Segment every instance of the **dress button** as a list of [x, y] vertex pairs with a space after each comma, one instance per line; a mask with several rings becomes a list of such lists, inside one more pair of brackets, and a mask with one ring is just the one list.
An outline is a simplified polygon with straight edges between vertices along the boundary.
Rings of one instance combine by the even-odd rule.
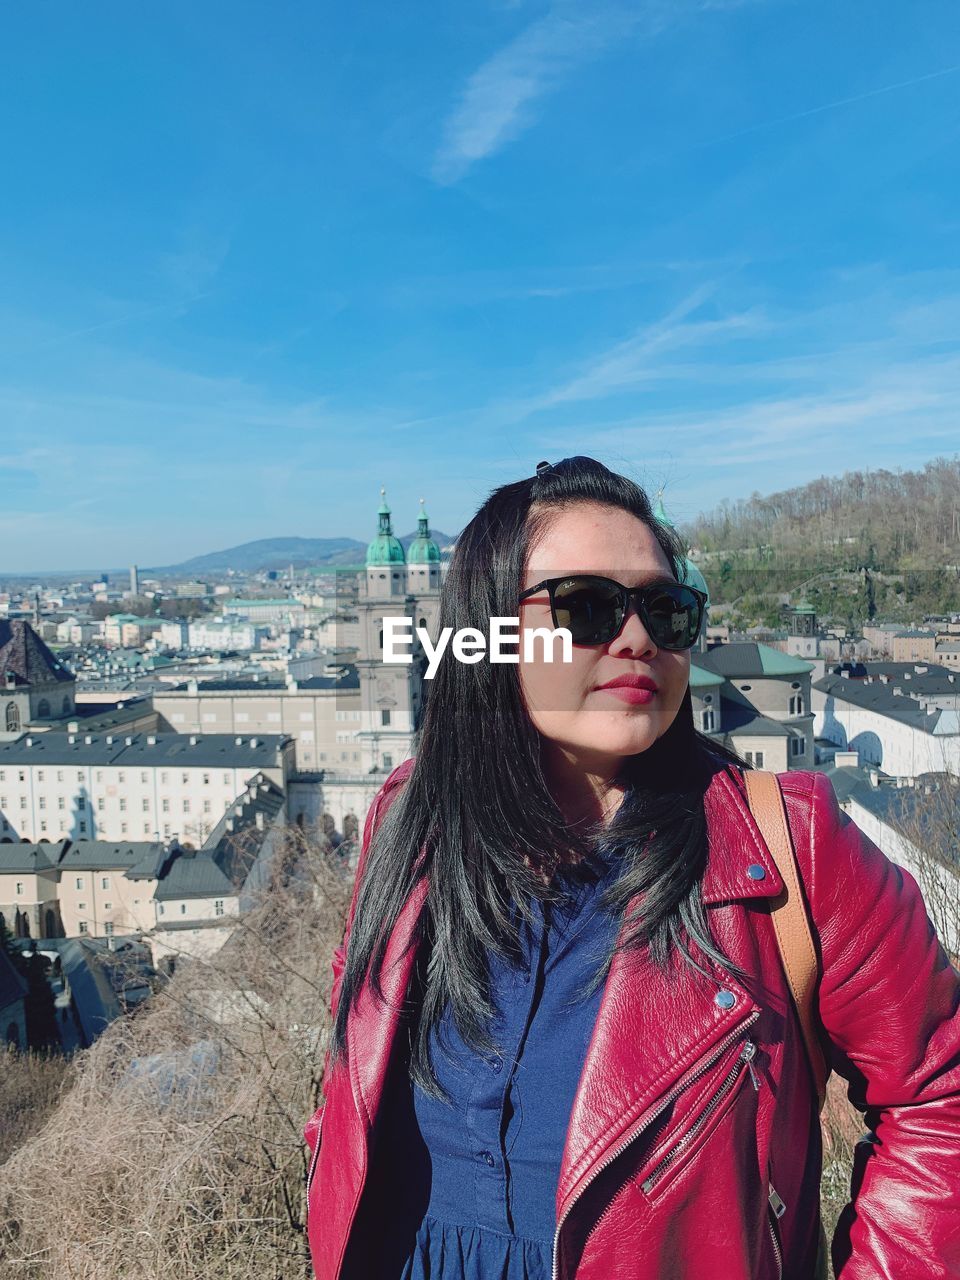
[[757, 881], [764, 879], [766, 875], [766, 870], [761, 864], [750, 864], [747, 868], [747, 876], [751, 879]]
[[715, 1003], [720, 1007], [724, 1009], [728, 1009], [732, 1007], [736, 1000], [736, 995], [731, 991], [726, 989], [722, 989], [716, 993], [714, 999]]
[[479, 1154], [479, 1158], [483, 1160], [487, 1165], [492, 1167], [495, 1163], [493, 1155], [488, 1151], [481, 1151]]

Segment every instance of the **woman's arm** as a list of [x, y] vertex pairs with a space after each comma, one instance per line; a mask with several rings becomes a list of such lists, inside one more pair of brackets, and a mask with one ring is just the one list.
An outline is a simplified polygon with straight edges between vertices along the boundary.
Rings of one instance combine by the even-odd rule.
[[[865, 1116], [874, 1138], [856, 1145], [850, 1201], [842, 1212], [831, 1248], [837, 1280], [957, 1280], [960, 1275], [960, 980], [930, 922], [916, 880], [887, 858], [839, 807], [831, 782], [824, 774], [810, 774], [808, 848], [796, 850], [807, 870], [811, 909], [823, 952], [819, 1007], [832, 1066], [848, 1083], [848, 1098]], [[800, 799], [786, 774], [784, 793]]]

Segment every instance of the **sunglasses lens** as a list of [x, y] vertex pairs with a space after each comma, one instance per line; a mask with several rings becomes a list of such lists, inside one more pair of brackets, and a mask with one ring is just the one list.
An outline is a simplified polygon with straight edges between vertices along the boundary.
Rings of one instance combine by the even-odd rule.
[[699, 598], [687, 587], [679, 583], [677, 586], [665, 586], [652, 589], [645, 599], [645, 622], [652, 638], [658, 647], [674, 650], [690, 648], [695, 642], [699, 631], [702, 611]]
[[554, 593], [554, 600], [557, 626], [569, 629], [573, 643], [582, 644], [603, 644], [617, 634], [623, 619], [623, 608], [620, 588], [617, 583], [604, 579], [584, 577], [572, 577], [557, 583]]

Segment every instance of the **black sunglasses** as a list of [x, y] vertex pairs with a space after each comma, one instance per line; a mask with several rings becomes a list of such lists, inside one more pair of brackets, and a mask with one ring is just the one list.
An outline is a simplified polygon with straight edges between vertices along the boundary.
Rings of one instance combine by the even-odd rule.
[[658, 648], [679, 651], [692, 647], [698, 638], [708, 597], [702, 592], [686, 584], [662, 581], [629, 588], [612, 579], [597, 575], [571, 575], [543, 580], [519, 595], [521, 601], [544, 588], [548, 590], [554, 627], [564, 627], [570, 631], [573, 643], [584, 645], [606, 644], [613, 640], [623, 628], [632, 600], [647, 632]]

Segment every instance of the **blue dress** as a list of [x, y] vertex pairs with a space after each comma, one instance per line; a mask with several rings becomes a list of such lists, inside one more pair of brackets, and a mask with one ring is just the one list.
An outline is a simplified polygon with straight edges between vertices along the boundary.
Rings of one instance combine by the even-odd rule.
[[447, 1013], [431, 1047], [434, 1067], [453, 1104], [431, 1098], [411, 1084], [405, 1070], [396, 1072], [387, 1092], [376, 1163], [392, 1169], [387, 1207], [378, 1217], [382, 1225], [379, 1264], [368, 1280], [551, 1280], [557, 1184], [571, 1108], [603, 992], [604, 982], [586, 999], [580, 994], [617, 937], [619, 918], [599, 905], [600, 894], [617, 874], [620, 859], [613, 851], [600, 849], [577, 870], [557, 877], [567, 898], [554, 904], [533, 902], [534, 924], [521, 923], [522, 968], [518, 970], [502, 957], [491, 955], [491, 992], [497, 1013], [489, 1027], [500, 1052], [484, 1057], [467, 1048]]

